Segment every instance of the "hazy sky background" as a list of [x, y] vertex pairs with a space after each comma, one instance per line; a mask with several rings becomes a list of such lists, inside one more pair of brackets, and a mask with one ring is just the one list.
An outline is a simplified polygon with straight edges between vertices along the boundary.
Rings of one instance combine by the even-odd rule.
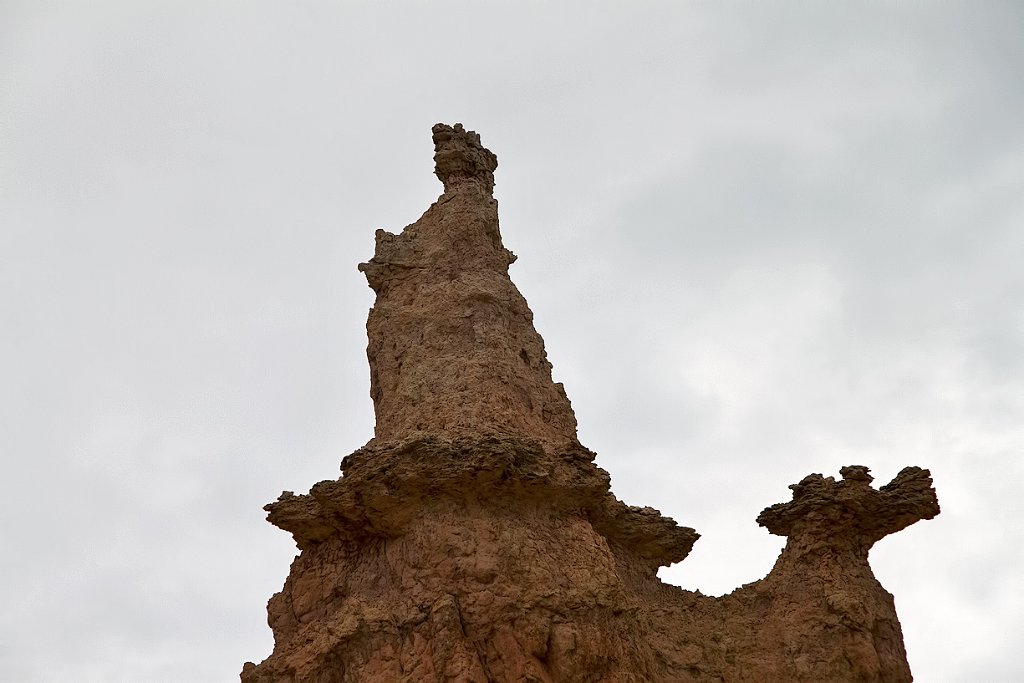
[[4, 459], [0, 505], [0, 678], [11, 681], [228, 681], [272, 651], [264, 604], [282, 585], [295, 551], [289, 535], [265, 523], [262, 504], [338, 475], [338, 462], [373, 435], [363, 324], [373, 296], [355, 265], [373, 255], [373, 229], [401, 230], [441, 194], [432, 172], [431, 124], [464, 122], [498, 155], [497, 188], [504, 241], [521, 259], [511, 268], [576, 411], [581, 433], [626, 503], [651, 505], [703, 534], [688, 560], [662, 573], [666, 580], [717, 595], [766, 575], [783, 544], [753, 522], [762, 507], [791, 498], [787, 487], [813, 471], [835, 476], [842, 464], [868, 464], [881, 484], [910, 464], [931, 468], [944, 512], [881, 542], [872, 553], [874, 572], [895, 598], [918, 681], [1024, 681], [1024, 674], [1024, 277], [1024, 5], [1010, 2], [711, 3], [477, 2], [7, 2], [0, 5], [0, 441]]

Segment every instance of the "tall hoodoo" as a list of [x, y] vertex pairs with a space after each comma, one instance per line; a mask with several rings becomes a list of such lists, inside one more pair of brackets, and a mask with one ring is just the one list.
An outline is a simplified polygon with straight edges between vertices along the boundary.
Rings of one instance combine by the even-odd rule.
[[649, 508], [628, 507], [609, 493], [609, 478], [577, 440], [575, 418], [561, 384], [555, 382], [529, 307], [507, 275], [515, 256], [502, 245], [493, 190], [497, 159], [471, 130], [440, 124], [433, 127], [435, 171], [445, 191], [421, 218], [397, 235], [378, 229], [374, 256], [360, 267], [377, 296], [367, 322], [371, 390], [376, 416], [375, 436], [342, 462], [343, 478], [317, 483], [306, 496], [287, 492], [266, 507], [269, 521], [292, 534], [300, 551], [283, 588], [267, 605], [275, 650], [263, 663], [243, 666], [242, 683], [381, 681], [911, 681], [893, 600], [872, 575], [867, 554], [877, 539], [940, 512], [928, 471], [907, 467], [890, 484], [874, 490], [866, 466], [843, 467], [841, 481], [812, 474], [793, 486], [793, 501], [768, 507], [756, 521], [789, 541], [768, 576], [719, 599], [665, 585], [655, 576], [658, 568], [684, 559], [699, 536]]
[[440, 124], [433, 127], [436, 172], [446, 191], [419, 220], [397, 235], [378, 229], [375, 254], [369, 262], [359, 265], [378, 297], [367, 322], [371, 389], [376, 415], [376, 439], [393, 441], [430, 434], [451, 437], [470, 434], [515, 435], [539, 440], [558, 448], [576, 439], [576, 421], [562, 385], [553, 383], [543, 341], [533, 326], [533, 313], [507, 274], [515, 256], [503, 246], [498, 225], [497, 203], [492, 194], [497, 157], [481, 146], [479, 136], [457, 124], [453, 127]]

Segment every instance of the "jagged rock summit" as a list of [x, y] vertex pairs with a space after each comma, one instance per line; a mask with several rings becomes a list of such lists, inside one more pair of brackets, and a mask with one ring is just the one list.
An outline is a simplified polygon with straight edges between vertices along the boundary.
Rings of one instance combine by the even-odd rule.
[[664, 584], [655, 576], [658, 568], [684, 559], [699, 535], [650, 509], [627, 506], [609, 492], [609, 478], [577, 440], [575, 418], [562, 385], [553, 382], [542, 339], [533, 327], [531, 310], [507, 275], [515, 256], [502, 245], [493, 191], [496, 157], [462, 125], [433, 127], [436, 173], [446, 190], [421, 218], [397, 235], [377, 230], [375, 255], [360, 267], [377, 296], [366, 326], [376, 433], [367, 445], [342, 460], [342, 478], [316, 484], [306, 496], [287, 492], [266, 507], [269, 521], [292, 534], [300, 551], [283, 588], [267, 605], [276, 646], [267, 660], [242, 667], [242, 683], [382, 681], [910, 681], [911, 677], [892, 598], [878, 583], [868, 566], [868, 552], [875, 541], [940, 511], [927, 469], [905, 468], [891, 483], [875, 490], [866, 466], [845, 467], [840, 481], [814, 473], [792, 487], [794, 500], [764, 509], [757, 523], [789, 540], [769, 576], [717, 599]]

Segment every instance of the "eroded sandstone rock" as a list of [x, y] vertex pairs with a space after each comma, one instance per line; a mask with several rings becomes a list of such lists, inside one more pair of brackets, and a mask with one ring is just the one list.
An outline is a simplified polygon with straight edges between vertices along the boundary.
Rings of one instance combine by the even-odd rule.
[[318, 483], [305, 495], [284, 494], [266, 507], [269, 521], [292, 534], [300, 551], [283, 588], [267, 605], [276, 646], [268, 660], [242, 667], [242, 683], [384, 681], [911, 681], [892, 598], [876, 581], [867, 562], [869, 548], [882, 537], [940, 512], [927, 470], [906, 468], [889, 484], [875, 490], [866, 466], [843, 467], [841, 481], [813, 474], [793, 486], [793, 500], [764, 509], [757, 522], [789, 540], [769, 576], [717, 599], [661, 583], [656, 569], [684, 559], [699, 535], [650, 509], [626, 506], [609, 492], [609, 475], [594, 464], [594, 455], [577, 442], [575, 419], [563, 388], [551, 379], [551, 368], [527, 304], [507, 275], [514, 256], [502, 245], [493, 188], [496, 158], [471, 131], [439, 124], [433, 128], [436, 171], [446, 190], [418, 221], [397, 235], [378, 230], [374, 258], [360, 266], [377, 296], [367, 324], [376, 431], [369, 443], [342, 461], [342, 478]]

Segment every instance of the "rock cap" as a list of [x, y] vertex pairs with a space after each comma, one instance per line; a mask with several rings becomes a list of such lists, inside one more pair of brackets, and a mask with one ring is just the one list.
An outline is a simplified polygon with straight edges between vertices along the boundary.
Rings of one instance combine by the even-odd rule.
[[460, 122], [450, 126], [439, 122], [432, 127], [432, 137], [435, 148], [435, 174], [443, 183], [446, 193], [467, 182], [471, 182], [481, 185], [489, 195], [494, 187], [494, 172], [497, 167], [497, 156], [482, 146], [480, 136], [474, 131], [467, 131]]

